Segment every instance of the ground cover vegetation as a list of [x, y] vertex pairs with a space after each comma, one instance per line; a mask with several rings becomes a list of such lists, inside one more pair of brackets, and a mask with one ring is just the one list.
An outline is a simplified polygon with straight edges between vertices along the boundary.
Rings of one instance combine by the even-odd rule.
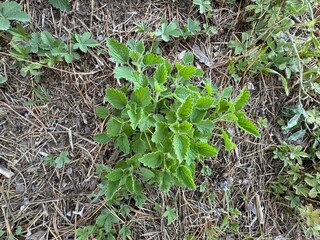
[[[121, 3], [87, 1], [47, 0], [41, 8], [31, 1], [7, 1], [0, 3], [0, 52], [3, 72], [0, 76], [1, 105], [0, 114], [1, 173], [13, 169], [14, 173], [7, 178], [1, 177], [1, 200], [0, 237], [7, 239], [274, 239], [318, 239], [320, 228], [320, 137], [319, 26], [320, 8], [316, 0], [293, 0], [279, 1], [263, 0], [241, 1], [230, 0], [222, 1], [204, 0], [182, 1], [125, 1]], [[40, 22], [32, 11], [44, 14]], [[46, 14], [54, 21], [44, 24]], [[77, 17], [83, 11], [85, 18]], [[73, 23], [67, 19], [72, 15]]]

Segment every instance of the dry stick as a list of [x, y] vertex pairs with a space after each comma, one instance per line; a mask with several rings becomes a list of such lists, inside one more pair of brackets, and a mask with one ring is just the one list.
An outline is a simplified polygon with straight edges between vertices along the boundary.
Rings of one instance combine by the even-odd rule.
[[164, 211], [165, 213], [166, 198], [164, 194], [165, 193], [161, 193], [162, 199], [162, 209], [161, 224], [161, 228], [162, 238], [163, 240], [167, 240], [167, 236], [166, 232], [165, 223], [163, 215]]
[[7, 231], [7, 235], [12, 235], [12, 233], [11, 229], [10, 224], [6, 216], [6, 213], [3, 206], [2, 209], [2, 210], [4, 218]]

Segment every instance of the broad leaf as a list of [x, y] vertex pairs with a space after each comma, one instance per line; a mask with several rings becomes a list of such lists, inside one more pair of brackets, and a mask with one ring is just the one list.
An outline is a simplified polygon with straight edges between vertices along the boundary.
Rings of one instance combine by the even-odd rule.
[[196, 107], [197, 109], [206, 110], [212, 107], [215, 100], [213, 99], [215, 98], [209, 97], [199, 97], [201, 98], [197, 99]]
[[141, 158], [139, 160], [143, 165], [152, 168], [156, 168], [161, 166], [163, 162], [163, 153], [160, 151], [155, 152], [146, 154]]
[[107, 108], [103, 106], [97, 106], [96, 109], [96, 113], [99, 118], [104, 120], [105, 119], [109, 116], [110, 112], [109, 112], [108, 108]]
[[110, 55], [115, 62], [123, 64], [128, 63], [129, 57], [129, 49], [123, 44], [114, 39], [109, 38], [106, 40], [106, 44], [108, 48], [108, 51]]
[[237, 126], [246, 132], [257, 137], [258, 137], [260, 133], [259, 132], [258, 130], [252, 121], [246, 118], [239, 118], [237, 121]]
[[181, 105], [178, 110], [178, 117], [182, 118], [186, 118], [189, 117], [192, 112], [193, 108], [193, 100], [190, 96], [185, 99], [185, 100]]
[[148, 88], [142, 87], [136, 90], [132, 93], [131, 100], [136, 103], [138, 107], [142, 107], [143, 108], [148, 106], [151, 102], [151, 94]]
[[126, 81], [131, 81], [132, 68], [131, 67], [123, 66], [119, 66], [114, 69], [114, 76], [116, 79], [120, 79], [122, 78], [128, 80]]
[[131, 125], [132, 129], [136, 129], [136, 128], [138, 125], [142, 117], [142, 109], [140, 108], [132, 108], [127, 111], [127, 112], [130, 119], [130, 127]]
[[22, 6], [15, 2], [11, 1], [12, 2], [6, 2], [0, 3], [0, 30], [7, 30], [10, 28], [10, 24], [9, 20], [25, 21], [29, 21], [29, 17], [26, 13], [22, 11]]
[[229, 132], [224, 131], [226, 130], [221, 129], [222, 135], [223, 140], [224, 138], [225, 148], [228, 151], [230, 151], [236, 148], [236, 146], [232, 141], [228, 133]]
[[202, 142], [197, 142], [196, 145], [199, 154], [204, 156], [211, 157], [216, 156], [218, 153], [218, 148], [214, 146], [209, 145], [208, 143]]
[[165, 22], [166, 23], [162, 23], [161, 28], [156, 30], [155, 35], [156, 36], [161, 36], [162, 40], [166, 42], [168, 42], [169, 41], [171, 36], [173, 37], [177, 37], [181, 36], [181, 33], [179, 29], [179, 26], [177, 22], [172, 22], [169, 24]]
[[95, 139], [93, 140], [100, 144], [104, 144], [110, 141], [110, 135], [109, 137], [107, 133], [100, 133], [95, 135], [94, 135], [93, 139]]
[[196, 186], [193, 179], [191, 172], [188, 167], [187, 167], [183, 165], [177, 169], [177, 177], [178, 179], [183, 185], [192, 189], [196, 189]]
[[170, 136], [169, 133], [168, 127], [166, 123], [162, 122], [157, 122], [156, 125], [155, 131], [152, 136], [151, 140], [155, 143], [159, 143]]
[[129, 154], [130, 152], [130, 145], [127, 135], [123, 134], [119, 136], [116, 140], [116, 144], [119, 148], [122, 151], [126, 154]]
[[133, 151], [138, 154], [140, 153], [141, 154], [145, 153], [146, 149], [147, 151], [147, 146], [146, 142], [141, 139], [137, 139], [137, 140], [133, 142], [131, 146]]
[[144, 181], [148, 181], [153, 178], [155, 177], [155, 176], [154, 172], [149, 169], [142, 167], [140, 167], [139, 170], [140, 174], [143, 178]]
[[112, 137], [117, 136], [122, 132], [123, 120], [121, 119], [116, 118], [112, 117], [108, 122], [106, 126], [106, 130], [107, 130], [109, 136]]
[[87, 53], [89, 47], [94, 47], [98, 46], [99, 43], [95, 40], [90, 38], [92, 33], [86, 32], [81, 35], [75, 33], [75, 38], [77, 42], [73, 45], [73, 49], [80, 49], [83, 53]]
[[189, 66], [191, 65], [185, 66], [184, 66], [178, 63], [176, 63], [176, 67], [178, 71], [179, 76], [183, 77], [181, 78], [189, 79], [194, 76], [195, 73], [197, 69], [195, 66]]
[[180, 163], [184, 160], [190, 147], [190, 140], [187, 136], [183, 135], [181, 135], [175, 134], [173, 138], [173, 146], [176, 156], [177, 154], [177, 159], [178, 159]]
[[123, 177], [124, 173], [122, 169], [116, 169], [114, 170], [113, 170], [109, 173], [106, 175], [106, 178], [110, 181], [117, 181], [121, 179]]
[[105, 101], [107, 101], [115, 108], [120, 109], [124, 108], [127, 104], [127, 100], [128, 101], [124, 93], [120, 91], [113, 88], [109, 88], [107, 89], [106, 90]]
[[143, 63], [147, 66], [152, 66], [159, 65], [165, 62], [164, 58], [158, 55], [151, 53], [149, 53], [144, 56]]
[[240, 93], [235, 100], [234, 106], [236, 111], [239, 111], [240, 110], [245, 106], [248, 101], [250, 97], [250, 93], [249, 92], [245, 87]]
[[155, 80], [160, 84], [164, 84], [167, 80], [167, 70], [165, 64], [163, 64], [159, 66], [156, 70], [153, 76], [154, 80]]

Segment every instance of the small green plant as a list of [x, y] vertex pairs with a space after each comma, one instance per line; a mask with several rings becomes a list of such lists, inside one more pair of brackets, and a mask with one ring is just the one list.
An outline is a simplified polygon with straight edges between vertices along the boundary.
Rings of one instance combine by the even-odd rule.
[[[233, 150], [235, 146], [229, 133], [224, 129], [225, 125], [235, 124], [241, 129], [255, 136], [259, 136], [259, 132], [251, 121], [245, 117], [246, 113], [242, 110], [249, 98], [249, 91], [244, 88], [235, 99], [230, 99], [233, 91], [231, 86], [221, 92], [207, 80], [201, 88], [192, 84], [192, 78], [203, 78], [203, 71], [193, 66], [193, 53], [187, 53], [180, 62], [173, 65], [163, 57], [145, 49], [143, 41], [129, 41], [127, 46], [114, 39], [106, 39], [108, 51], [114, 62], [119, 64], [114, 70], [114, 77], [128, 81], [120, 89], [110, 88], [106, 89], [105, 100], [111, 109], [100, 105], [96, 109], [98, 117], [106, 121], [106, 131], [95, 135], [94, 139], [101, 144], [112, 141], [124, 158], [118, 160], [113, 167], [102, 165], [98, 168], [104, 183], [99, 185], [101, 192], [93, 198], [105, 197], [108, 204], [116, 206], [130, 198], [133, 198], [137, 207], [142, 207], [146, 199], [144, 195], [144, 189], [155, 185], [165, 192], [169, 192], [173, 184], [193, 189], [197, 188], [194, 178], [196, 174], [195, 168], [198, 163], [203, 165], [213, 157], [217, 156], [220, 148], [212, 142], [218, 142], [216, 136], [221, 138], [227, 151]], [[167, 207], [164, 215], [170, 223], [175, 219], [174, 209]], [[99, 234], [90, 227], [79, 230], [79, 234]], [[97, 229], [96, 224], [93, 228]]]
[[193, 0], [193, 4], [197, 5], [199, 6], [199, 10], [201, 14], [203, 14], [207, 12], [211, 12], [212, 11], [211, 0]]
[[207, 24], [203, 24], [202, 29], [199, 21], [188, 18], [186, 24], [181, 28], [178, 23], [174, 21], [169, 23], [167, 21], [163, 20], [163, 21], [160, 28], [156, 29], [155, 33], [151, 31], [147, 25], [143, 22], [139, 23], [140, 22], [135, 22], [136, 28], [137, 26], [136, 32], [142, 32], [146, 33], [150, 36], [156, 36], [158, 40], [162, 40], [166, 42], [168, 42], [173, 38], [178, 38], [182, 37], [186, 39], [190, 37], [202, 34], [212, 35], [217, 34], [217, 30], [215, 26], [210, 26]]
[[[279, 197], [284, 197], [288, 202], [290, 208], [295, 209], [304, 217], [301, 221], [303, 226], [307, 225], [306, 233], [312, 235], [318, 235], [320, 228], [319, 220], [317, 221], [319, 214], [319, 205], [316, 205], [320, 198], [320, 182], [319, 147], [320, 133], [319, 129], [320, 125], [320, 112], [315, 108], [307, 110], [300, 106], [290, 106], [282, 109], [286, 120], [280, 118], [279, 122], [283, 133], [289, 135], [288, 140], [291, 144], [284, 143], [274, 150], [274, 159], [280, 159], [283, 163], [283, 167], [285, 176], [279, 175], [275, 183], [272, 187], [274, 194]], [[303, 148], [301, 145], [292, 145], [298, 141], [301, 142], [308, 139], [309, 144]]]
[[22, 6], [15, 2], [3, 2], [1, 3], [0, 4], [0, 30], [8, 30], [10, 27], [10, 21], [13, 20], [24, 22], [29, 21], [29, 17], [26, 13], [22, 11]]
[[163, 215], [167, 220], [167, 224], [169, 225], [173, 223], [177, 218], [177, 214], [175, 209], [170, 207], [171, 206], [166, 206], [166, 210], [163, 214]]
[[[289, 95], [290, 81], [293, 77], [297, 76], [304, 85], [309, 85], [308, 88], [317, 89], [316, 85], [315, 69], [318, 68], [312, 59], [318, 55], [319, 49], [319, 41], [313, 34], [312, 28], [316, 22], [314, 18], [311, 5], [315, 1], [293, 1], [289, 0], [281, 2], [275, 1], [262, 1], [258, 0], [247, 6], [246, 9], [248, 17], [246, 18], [247, 22], [252, 23], [252, 27], [249, 31], [244, 32], [233, 40], [229, 42], [228, 46], [234, 49], [235, 56], [230, 63], [228, 68], [230, 76], [236, 80], [239, 80], [248, 74], [255, 74], [259, 72], [266, 74], [274, 74], [280, 78], [285, 91]], [[305, 33], [306, 38], [302, 39], [292, 35], [290, 29], [298, 29]], [[297, 26], [293, 19], [301, 16], [304, 15], [304, 22]], [[306, 87], [302, 89], [304, 91]]]
[[44, 164], [47, 165], [52, 166], [50, 167], [56, 166], [57, 168], [61, 168], [67, 164], [68, 164], [72, 161], [69, 158], [69, 153], [66, 151], [64, 151], [60, 153], [58, 157], [55, 157], [51, 154], [44, 158]]

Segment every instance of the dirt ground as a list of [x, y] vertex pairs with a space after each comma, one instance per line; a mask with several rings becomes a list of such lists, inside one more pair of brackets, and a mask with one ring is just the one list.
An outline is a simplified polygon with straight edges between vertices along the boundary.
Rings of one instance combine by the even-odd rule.
[[[43, 68], [40, 82], [36, 84], [26, 77], [22, 77], [13, 59], [0, 53], [0, 68], [8, 75], [8, 84], [0, 87], [0, 164], [14, 172], [14, 176], [10, 179], [0, 175], [0, 228], [10, 233], [19, 225], [23, 228], [19, 239], [75, 239], [74, 229], [92, 222], [104, 205], [103, 199], [92, 204], [86, 195], [98, 192], [99, 176], [95, 172], [95, 164], [102, 163], [112, 165], [115, 161], [112, 146], [96, 144], [92, 139], [93, 135], [104, 130], [105, 123], [97, 118], [94, 111], [96, 105], [102, 105], [105, 87], [119, 86], [113, 78], [113, 65], [107, 54], [96, 55], [96, 51], [91, 51], [80, 60], [68, 65], [59, 65], [54, 68]], [[268, 118], [268, 127], [262, 130], [261, 138], [257, 139], [238, 133], [235, 128], [234, 140], [238, 147], [232, 154], [222, 153], [207, 163], [213, 169], [213, 177], [205, 178], [199, 175], [196, 180], [197, 185], [207, 181], [208, 187], [204, 193], [176, 187], [171, 190], [169, 196], [164, 196], [156, 189], [148, 189], [146, 205], [141, 209], [132, 206], [130, 216], [122, 220], [129, 223], [132, 232], [131, 239], [181, 239], [188, 234], [196, 239], [210, 239], [210, 231], [216, 231], [214, 227], [221, 225], [227, 207], [238, 208], [240, 212], [238, 218], [231, 221], [239, 223], [239, 232], [218, 233], [221, 239], [304, 239], [300, 228], [285, 210], [284, 206], [273, 197], [270, 187], [275, 178], [281, 171], [281, 163], [272, 159], [272, 147], [282, 142], [276, 122], [281, 108], [286, 104], [290, 103], [290, 99], [277, 98], [284, 95], [279, 81], [270, 77], [258, 76], [236, 83], [225, 74], [230, 58], [226, 43], [245, 28], [241, 1], [230, 9], [224, 1], [215, 1], [213, 23], [217, 26], [218, 34], [213, 36], [199, 36], [186, 41], [173, 41], [169, 43], [161, 43], [163, 54], [173, 61], [184, 50], [192, 51], [196, 43], [213, 64], [209, 67], [198, 62], [204, 69], [208, 78], [220, 88], [233, 85], [236, 93], [245, 85], [251, 90], [251, 99], [246, 109], [249, 116], [255, 120], [260, 116]], [[191, 0], [177, 2], [160, 0], [150, 1], [126, 0], [114, 1], [72, 0], [72, 11], [64, 13], [52, 8], [46, 0], [19, 0], [32, 19], [28, 27], [32, 31], [42, 31], [46, 30], [59, 37], [68, 37], [71, 32], [91, 32], [94, 38], [101, 42], [100, 50], [104, 48], [103, 40], [107, 37], [114, 37], [124, 42], [130, 38], [139, 39], [144, 36], [140, 33], [136, 33], [134, 22], [143, 20], [152, 28], [159, 26], [161, 18], [183, 22], [190, 16], [202, 20]], [[154, 204], [164, 202], [178, 209], [179, 218], [171, 226], [163, 225], [161, 217], [154, 209]], [[61, 169], [45, 166], [42, 159], [49, 154], [57, 155], [62, 151], [69, 151], [72, 163]], [[40, 103], [25, 107], [22, 103], [31, 99], [39, 100], [32, 87], [42, 88], [47, 94], [47, 99]], [[210, 194], [216, 198], [213, 202], [207, 198]], [[1, 43], [2, 48], [6, 48], [5, 43]]]

